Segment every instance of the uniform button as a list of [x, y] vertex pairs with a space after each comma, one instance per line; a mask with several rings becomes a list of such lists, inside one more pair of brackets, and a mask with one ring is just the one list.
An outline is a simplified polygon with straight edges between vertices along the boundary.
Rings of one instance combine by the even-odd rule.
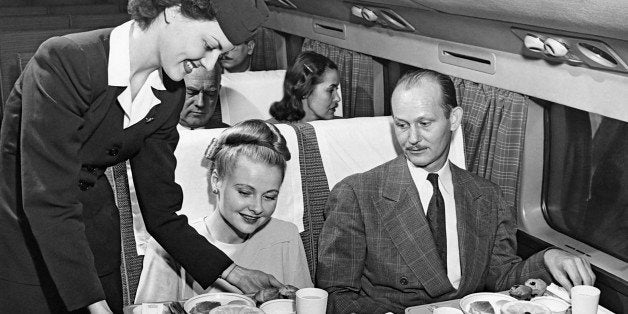
[[401, 285], [408, 285], [409, 282], [407, 277], [403, 276], [405, 277], [401, 277], [399, 281]]
[[117, 147], [113, 147], [115, 148], [112, 148], [108, 150], [108, 154], [111, 156], [117, 156], [119, 152], [119, 149]]
[[78, 185], [80, 190], [83, 191], [89, 190], [90, 189], [92, 185], [88, 182], [83, 180], [80, 180]]

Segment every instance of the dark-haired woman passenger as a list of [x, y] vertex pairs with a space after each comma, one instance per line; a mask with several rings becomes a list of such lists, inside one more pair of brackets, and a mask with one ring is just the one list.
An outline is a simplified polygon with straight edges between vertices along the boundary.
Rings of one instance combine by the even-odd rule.
[[333, 119], [336, 108], [340, 102], [338, 69], [335, 63], [328, 58], [312, 51], [305, 51], [298, 56], [293, 66], [286, 72], [283, 98], [279, 101], [272, 104], [269, 111], [273, 118], [267, 121], [272, 123], [307, 122], [317, 120], [326, 120]]
[[130, 159], [138, 199], [149, 232], [202, 286], [208, 286], [221, 276], [245, 292], [253, 292], [262, 287], [281, 285], [273, 276], [236, 266], [227, 256], [189, 226], [185, 217], [177, 215], [182, 199], [181, 189], [174, 181], [175, 158], [173, 153], [178, 140], [176, 128], [185, 96], [183, 77], [197, 67], [212, 68], [221, 53], [248, 39], [269, 14], [263, 0], [130, 0], [128, 8], [134, 20], [114, 28], [67, 35], [50, 39], [42, 44], [17, 81], [6, 103], [0, 134], [0, 272], [0, 313], [62, 313], [73, 311], [100, 313], [121, 312], [120, 247], [119, 219], [113, 193], [104, 173], [106, 168]]
[[[276, 206], [287, 163], [290, 157], [285, 139], [274, 125], [260, 120], [246, 120], [227, 129], [211, 144], [207, 157], [212, 161], [209, 173], [212, 190], [217, 199], [216, 208], [205, 217], [190, 223], [198, 232], [232, 258], [238, 265], [259, 270], [272, 275], [285, 284], [300, 288], [313, 287], [302, 242], [297, 228], [294, 224], [271, 217]], [[147, 247], [135, 302], [140, 303], [188, 299], [196, 295], [213, 292], [240, 292], [236, 288], [220, 279], [208, 288], [200, 287], [198, 283], [188, 279], [185, 271], [155, 240], [150, 240]]]

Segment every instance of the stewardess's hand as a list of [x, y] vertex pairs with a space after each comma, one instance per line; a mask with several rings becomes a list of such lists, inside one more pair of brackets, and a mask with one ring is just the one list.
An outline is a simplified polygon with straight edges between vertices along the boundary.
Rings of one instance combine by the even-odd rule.
[[112, 314], [112, 312], [109, 307], [105, 300], [102, 300], [95, 303], [88, 305], [88, 309], [91, 314]]
[[224, 279], [241, 290], [245, 294], [258, 292], [260, 290], [273, 287], [278, 288], [283, 287], [283, 284], [278, 281], [274, 276], [265, 273], [261, 271], [244, 268], [236, 265]]

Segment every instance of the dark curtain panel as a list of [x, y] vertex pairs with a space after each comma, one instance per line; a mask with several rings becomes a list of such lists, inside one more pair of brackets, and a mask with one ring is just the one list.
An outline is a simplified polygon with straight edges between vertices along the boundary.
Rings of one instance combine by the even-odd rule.
[[255, 48], [252, 55], [251, 64], [251, 71], [278, 70], [277, 57], [277, 53], [275, 43], [275, 39], [278, 34], [273, 30], [265, 28], [260, 28], [257, 32], [254, 38], [255, 42]]
[[524, 143], [524, 138], [527, 113], [527, 97], [510, 91], [457, 78], [453, 78], [456, 89], [458, 103], [464, 109], [463, 122], [466, 161], [468, 170], [494, 182], [500, 186], [509, 205], [514, 207], [516, 203], [520, 168]]

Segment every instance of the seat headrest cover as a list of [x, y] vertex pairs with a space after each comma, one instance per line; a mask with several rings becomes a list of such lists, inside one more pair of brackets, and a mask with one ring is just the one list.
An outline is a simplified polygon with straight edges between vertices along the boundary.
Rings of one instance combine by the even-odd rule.
[[222, 75], [221, 84], [220, 97], [222, 116], [222, 121], [227, 124], [232, 125], [241, 121], [252, 119], [260, 119], [265, 120], [270, 118], [269, 109], [273, 102], [281, 100], [283, 93], [283, 83], [286, 70], [274, 70], [272, 71], [251, 71], [235, 73], [226, 73]]

